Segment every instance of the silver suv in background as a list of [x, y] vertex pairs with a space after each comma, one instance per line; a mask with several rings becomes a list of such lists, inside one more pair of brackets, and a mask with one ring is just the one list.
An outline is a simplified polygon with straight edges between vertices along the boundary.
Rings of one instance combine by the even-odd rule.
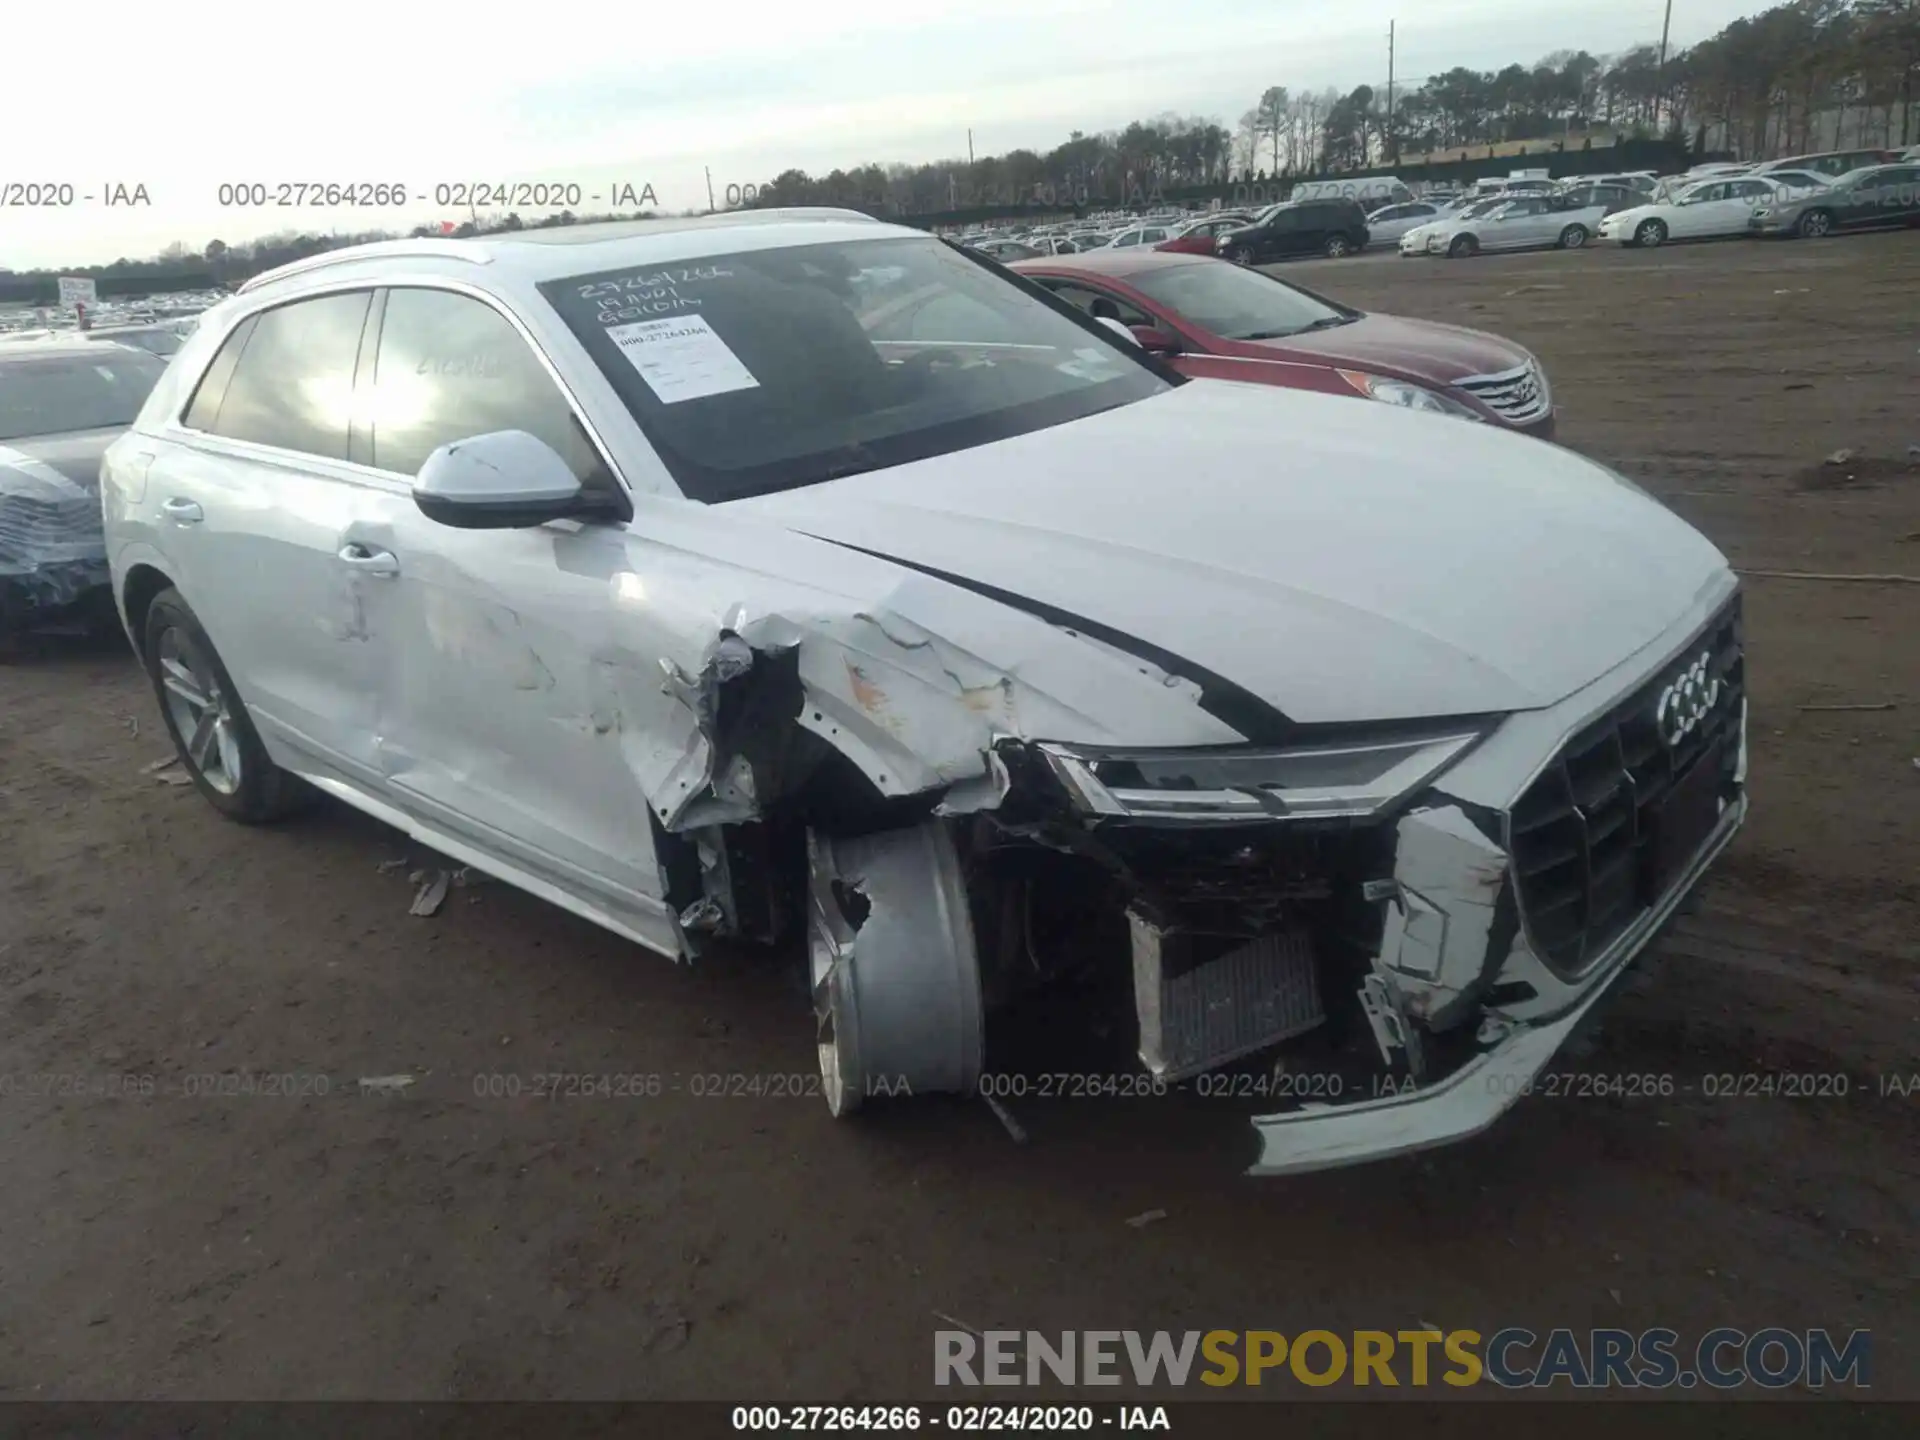
[[164, 362], [144, 351], [73, 334], [0, 346], [0, 646], [14, 643], [27, 633], [71, 622], [101, 620], [111, 629], [107, 561], [102, 529], [99, 475], [104, 451], [133, 421], [164, 370]]

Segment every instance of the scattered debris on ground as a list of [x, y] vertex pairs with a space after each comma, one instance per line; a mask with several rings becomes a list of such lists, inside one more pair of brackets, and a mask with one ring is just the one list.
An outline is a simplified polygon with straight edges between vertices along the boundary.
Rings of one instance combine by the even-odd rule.
[[410, 914], [417, 916], [431, 916], [437, 913], [445, 902], [451, 883], [451, 873], [443, 869], [429, 870], [415, 870], [409, 877], [410, 882], [417, 887], [415, 896], [410, 908]]

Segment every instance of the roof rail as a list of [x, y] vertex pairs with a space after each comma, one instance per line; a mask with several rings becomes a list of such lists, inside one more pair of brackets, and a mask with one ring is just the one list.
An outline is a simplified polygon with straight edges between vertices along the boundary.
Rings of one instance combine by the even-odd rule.
[[376, 241], [325, 252], [288, 263], [252, 277], [242, 284], [236, 293], [245, 294], [272, 282], [329, 266], [381, 255], [429, 256], [462, 260], [477, 264], [489, 264], [492, 257], [468, 241], [424, 237], [386, 241]]

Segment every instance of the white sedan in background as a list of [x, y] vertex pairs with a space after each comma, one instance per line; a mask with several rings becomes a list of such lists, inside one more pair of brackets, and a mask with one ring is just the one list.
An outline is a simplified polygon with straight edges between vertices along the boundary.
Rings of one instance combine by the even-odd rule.
[[1430, 220], [1417, 223], [1399, 236], [1399, 247], [1402, 258], [1423, 257], [1428, 254], [1428, 240], [1441, 228], [1456, 220], [1475, 218], [1488, 214], [1509, 202], [1506, 196], [1494, 195], [1471, 200], [1458, 201], [1442, 208], [1440, 212]]
[[1752, 211], [1783, 193], [1799, 193], [1828, 184], [1827, 179], [1807, 171], [1779, 171], [1760, 177], [1705, 180], [1694, 184], [1668, 198], [1622, 210], [1603, 218], [1598, 229], [1598, 238], [1625, 246], [1655, 247], [1671, 240], [1745, 236]]
[[1489, 251], [1543, 248], [1577, 249], [1583, 246], [1612, 209], [1629, 203], [1625, 187], [1584, 186], [1546, 195], [1525, 195], [1508, 199], [1485, 213], [1467, 214], [1429, 230], [1426, 241], [1428, 253], [1458, 259]]
[[1397, 246], [1404, 235], [1413, 228], [1433, 222], [1443, 216], [1443, 206], [1437, 203], [1420, 201], [1388, 205], [1375, 210], [1366, 216], [1369, 249]]

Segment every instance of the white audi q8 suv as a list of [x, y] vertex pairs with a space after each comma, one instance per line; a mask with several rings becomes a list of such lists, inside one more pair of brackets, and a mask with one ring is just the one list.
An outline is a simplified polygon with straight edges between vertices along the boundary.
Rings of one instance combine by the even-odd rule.
[[1273, 387], [1183, 380], [1115, 330], [980, 256], [850, 211], [773, 212], [345, 248], [257, 278], [206, 317], [103, 466], [113, 591], [178, 747], [207, 801], [240, 822], [267, 822], [321, 792], [666, 956], [692, 958], [718, 939], [760, 940], [807, 968], [825, 1099], [843, 1115], [876, 1093], [977, 1091], [989, 1029], [1045, 991], [1124, 1046], [1095, 1093], [1246, 1085], [1254, 1172], [1311, 1170], [1458, 1139], [1490, 1125], [1608, 990], [1731, 837], [1745, 814], [1745, 676], [1737, 581], [1716, 547], [1625, 479], [1566, 450], [1483, 426]]

